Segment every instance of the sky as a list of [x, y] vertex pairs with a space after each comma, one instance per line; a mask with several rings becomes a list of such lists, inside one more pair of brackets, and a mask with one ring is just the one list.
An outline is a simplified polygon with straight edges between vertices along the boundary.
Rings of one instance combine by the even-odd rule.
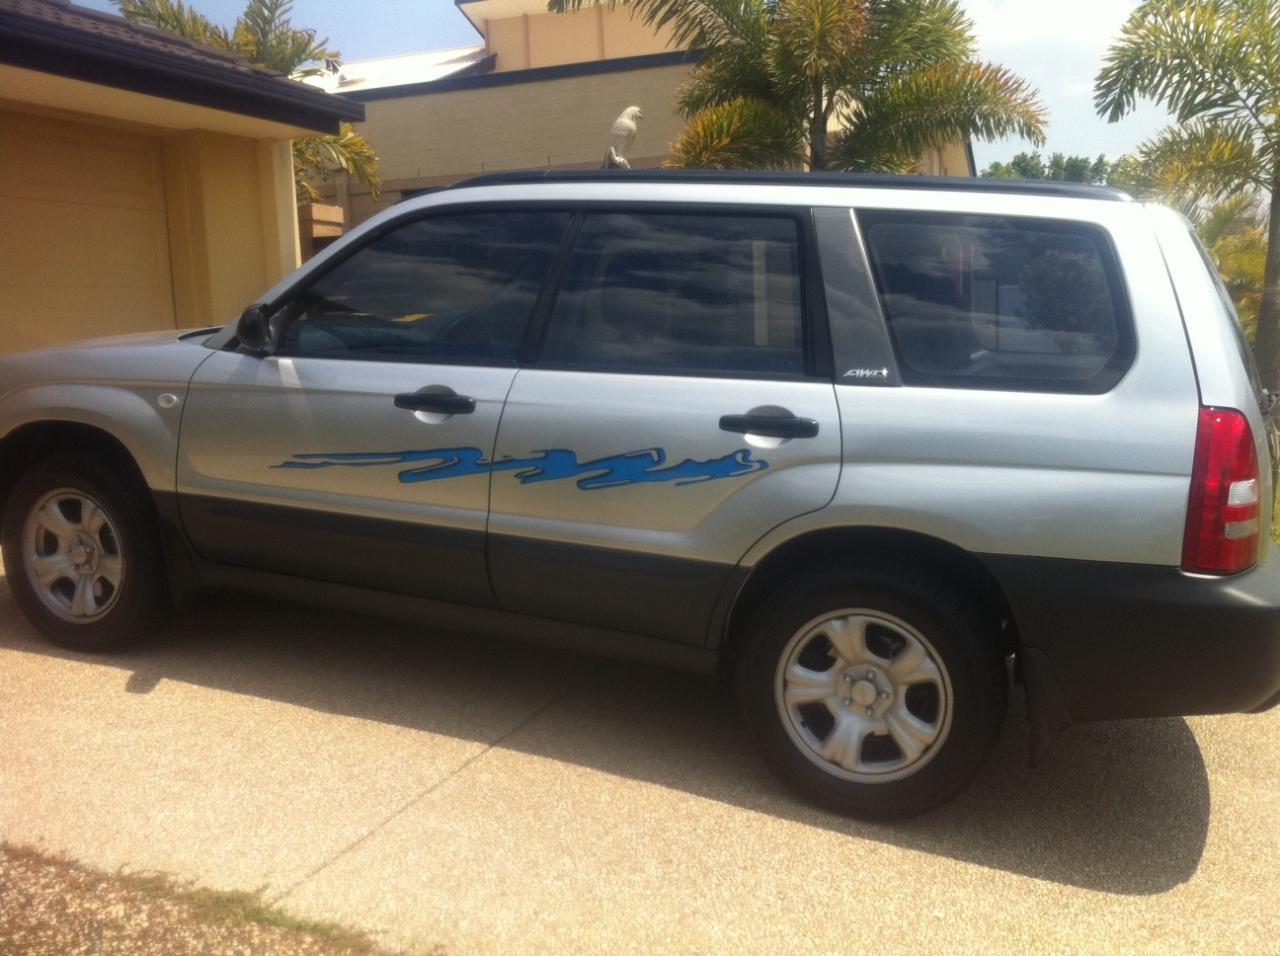
[[[1057, 0], [961, 0], [974, 23], [981, 57], [1009, 68], [1038, 88], [1051, 115], [1045, 151], [1114, 157], [1130, 151], [1171, 121], [1166, 111], [1140, 102], [1138, 109], [1114, 125], [1097, 116], [1092, 101], [1093, 82], [1107, 50], [1136, 4], [1135, 0], [1071, 0], [1066, 5]], [[980, 169], [995, 160], [1003, 161], [1029, 147], [1025, 141], [1014, 140], [992, 143], [974, 142], [975, 157]]]
[[[1164, 111], [1146, 104], [1116, 125], [1097, 117], [1092, 104], [1092, 84], [1106, 50], [1138, 0], [1073, 0], [1065, 5], [1059, 0], [960, 0], [974, 22], [982, 58], [1010, 68], [1037, 87], [1051, 115], [1045, 152], [1116, 156], [1129, 151], [1170, 121]], [[318, 30], [349, 60], [476, 44], [480, 38], [451, 0], [295, 0], [292, 18], [296, 24]], [[1012, 140], [973, 144], [979, 169], [1032, 147], [1024, 141]], [[245, 0], [194, 0], [192, 5], [219, 22], [232, 23]], [[82, 5], [115, 12], [111, 0], [75, 0]]]

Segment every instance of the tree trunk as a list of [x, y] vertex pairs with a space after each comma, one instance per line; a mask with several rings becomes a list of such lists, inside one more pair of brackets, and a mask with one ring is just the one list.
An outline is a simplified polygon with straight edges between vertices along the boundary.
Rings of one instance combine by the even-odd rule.
[[825, 170], [827, 166], [827, 118], [824, 103], [823, 87], [821, 79], [814, 80], [812, 111], [810, 116], [809, 143], [809, 170]]
[[1266, 261], [1263, 294], [1258, 316], [1254, 352], [1264, 387], [1268, 388], [1273, 394], [1280, 393], [1280, 169], [1277, 169], [1273, 177], [1271, 192], [1267, 257]]

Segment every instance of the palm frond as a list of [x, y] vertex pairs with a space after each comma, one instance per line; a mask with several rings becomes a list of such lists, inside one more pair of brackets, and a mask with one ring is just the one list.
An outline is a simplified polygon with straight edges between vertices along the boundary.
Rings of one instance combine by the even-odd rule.
[[1220, 238], [1208, 248], [1234, 304], [1247, 335], [1253, 339], [1262, 302], [1265, 279], [1268, 243], [1266, 228], [1251, 228], [1228, 234]]
[[1047, 113], [1036, 92], [1027, 82], [999, 66], [977, 62], [945, 62], [896, 78], [849, 108], [842, 116], [844, 129], [836, 137], [832, 150], [832, 167], [849, 170], [868, 170], [873, 160], [891, 163], [919, 155], [926, 149], [974, 137], [991, 140], [1017, 134], [1039, 145], [1044, 142]]
[[799, 167], [803, 159], [803, 132], [797, 121], [766, 101], [743, 98], [710, 107], [694, 116], [676, 141], [669, 146], [672, 158], [667, 165], [675, 168], [698, 169], [771, 169]]
[[764, 63], [749, 54], [740, 57], [720, 55], [702, 60], [693, 71], [689, 80], [676, 91], [675, 103], [678, 114], [687, 119], [705, 109], [742, 98], [775, 99], [775, 87]]
[[774, 82], [769, 70], [768, 59], [769, 36], [766, 17], [743, 18], [730, 38], [708, 50], [693, 72], [689, 81], [677, 93], [676, 108], [685, 119], [706, 108], [741, 98], [771, 99], [775, 96]]
[[828, 163], [830, 169], [849, 172], [888, 174], [915, 174], [920, 172], [920, 153], [879, 137], [854, 135], [850, 130], [837, 136], [831, 148]]
[[126, 20], [186, 38], [195, 42], [226, 51], [234, 49], [230, 34], [226, 29], [216, 24], [180, 0], [114, 0], [119, 12]]
[[293, 141], [292, 148], [298, 203], [312, 202], [319, 195], [314, 183], [333, 170], [341, 169], [352, 175], [356, 180], [370, 187], [372, 196], [376, 200], [380, 192], [381, 178], [378, 172], [378, 157], [369, 142], [348, 123], [344, 123], [337, 135], [301, 138]]
[[772, 32], [775, 49], [782, 71], [795, 73], [808, 78], [836, 78], [862, 47], [871, 25], [868, 12], [864, 4], [853, 0], [788, 0], [778, 5]]
[[892, 77], [945, 62], [973, 60], [977, 49], [971, 20], [966, 16], [957, 0], [872, 0], [868, 5], [870, 28], [865, 51], [857, 60], [860, 83], [868, 85], [880, 83]]
[[1274, 106], [1280, 87], [1280, 45], [1280, 6], [1272, 0], [1147, 0], [1132, 13], [1107, 55], [1095, 81], [1095, 107], [1113, 123], [1134, 109], [1139, 98], [1149, 98], [1164, 105], [1183, 123], [1198, 117], [1247, 118], [1260, 126], [1267, 105]]
[[280, 74], [304, 77], [335, 70], [341, 63], [341, 54], [328, 48], [328, 38], [318, 39], [314, 30], [293, 27], [290, 18], [293, 0], [250, 0], [235, 26], [233, 41], [240, 52], [253, 62]]
[[1211, 247], [1227, 237], [1266, 228], [1266, 213], [1255, 192], [1241, 192], [1198, 212], [1194, 219], [1199, 236], [1207, 246]]
[[1169, 127], [1139, 147], [1137, 156], [1145, 190], [1168, 196], [1184, 196], [1194, 201], [1222, 199], [1253, 187], [1268, 188], [1250, 125], [1244, 121], [1197, 119], [1180, 126]]

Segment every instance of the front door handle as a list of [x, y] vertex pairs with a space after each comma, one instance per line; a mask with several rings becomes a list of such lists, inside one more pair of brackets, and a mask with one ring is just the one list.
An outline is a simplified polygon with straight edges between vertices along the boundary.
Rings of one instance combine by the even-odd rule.
[[394, 401], [395, 407], [408, 410], [444, 414], [469, 414], [475, 411], [476, 403], [474, 398], [449, 392], [440, 392], [423, 391], [396, 395]]
[[816, 420], [797, 417], [793, 415], [757, 414], [748, 413], [740, 415], [723, 415], [719, 421], [719, 429], [730, 432], [785, 439], [790, 438], [813, 438], [819, 434], [819, 424]]

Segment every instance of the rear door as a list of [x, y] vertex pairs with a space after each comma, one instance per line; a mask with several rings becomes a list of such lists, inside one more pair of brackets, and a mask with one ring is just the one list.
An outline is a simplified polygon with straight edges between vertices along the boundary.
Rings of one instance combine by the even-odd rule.
[[507, 609], [688, 643], [704, 642], [713, 606], [732, 569], [754, 541], [783, 521], [824, 506], [834, 495], [840, 469], [841, 436], [809, 246], [807, 214], [785, 210], [673, 209], [645, 208], [584, 211], [561, 269], [540, 345], [513, 382], [499, 432], [494, 466], [488, 548], [491, 577], [499, 606]]

